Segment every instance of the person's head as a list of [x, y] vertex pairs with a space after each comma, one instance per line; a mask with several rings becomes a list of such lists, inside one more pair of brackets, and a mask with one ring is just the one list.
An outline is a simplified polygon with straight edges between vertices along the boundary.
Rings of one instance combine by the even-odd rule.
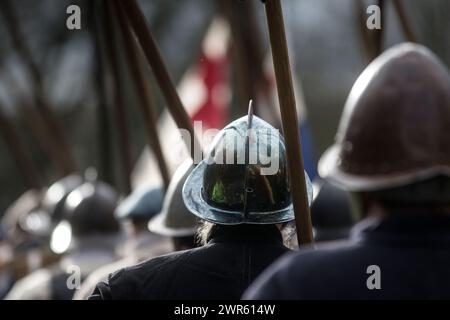
[[198, 219], [189, 212], [184, 203], [182, 197], [182, 189], [187, 177], [193, 169], [193, 163], [191, 159], [187, 159], [176, 170], [171, 180], [164, 198], [162, 209], [156, 216], [149, 221], [148, 227], [151, 232], [171, 238], [175, 251], [190, 249], [197, 246], [195, 238], [196, 231], [198, 224]]
[[385, 214], [391, 211], [406, 211], [410, 210], [427, 212], [445, 210], [449, 213], [450, 197], [449, 191], [450, 168], [450, 81], [449, 72], [433, 53], [424, 47], [416, 44], [402, 44], [389, 49], [371, 63], [356, 81], [349, 95], [342, 117], [335, 144], [322, 157], [319, 163], [319, 172], [323, 177], [353, 193], [354, 204], [361, 216], [369, 214]]
[[347, 238], [353, 224], [353, 220], [350, 202], [350, 197], [348, 193], [326, 181], [315, 182], [316, 189], [314, 195], [314, 199], [311, 208], [311, 217], [314, 233], [314, 238], [315, 242], [325, 241], [329, 241]]
[[125, 224], [129, 234], [132, 237], [136, 236], [144, 232], [148, 232], [147, 226], [149, 221], [161, 211], [164, 195], [164, 189], [160, 186], [147, 188], [142, 188], [135, 191], [122, 201], [115, 211], [115, 215], [117, 219]]
[[[204, 242], [211, 230], [235, 230], [236, 235], [242, 230], [244, 225], [249, 225], [248, 229], [257, 230], [276, 229], [275, 225], [281, 225], [294, 219], [294, 214], [289, 184], [284, 140], [276, 129], [250, 112], [249, 115], [236, 120], [225, 127], [216, 137], [209, 152], [204, 160], [197, 165], [187, 179], [183, 189], [183, 199], [191, 213], [206, 222], [201, 229], [200, 236]], [[312, 194], [311, 184], [307, 178], [308, 197], [311, 202]]]
[[284, 245], [289, 248], [297, 247], [296, 228], [294, 220], [277, 224], [266, 224], [262, 225], [254, 224], [227, 225], [214, 223], [207, 221], [202, 221], [199, 225], [196, 236], [196, 243], [202, 245], [206, 245], [210, 240], [214, 238], [214, 235], [221, 235], [226, 234], [231, 235], [234, 237], [239, 237], [242, 233], [246, 236], [257, 233], [262, 234], [269, 234], [277, 229], [281, 233]]
[[30, 189], [23, 194], [6, 210], [1, 222], [5, 227], [7, 233], [14, 243], [20, 246], [31, 247], [40, 246], [47, 246], [49, 238], [53, 229], [61, 220], [65, 199], [69, 193], [82, 184], [83, 180], [79, 175], [72, 174], [58, 180], [48, 187], [41, 190]]
[[450, 214], [450, 177], [441, 175], [435, 177], [423, 180], [406, 185], [392, 188], [369, 192], [361, 192], [353, 194], [353, 202], [362, 218], [368, 214], [382, 216], [390, 212], [403, 213], [445, 213]]
[[85, 179], [81, 176], [76, 174], [71, 174], [55, 182], [50, 186], [46, 192], [42, 201], [42, 208], [49, 214], [51, 222], [51, 227], [53, 227], [57, 224], [63, 219], [64, 215], [65, 205], [65, 201], [69, 194], [74, 190], [82, 185]]
[[53, 231], [51, 241], [51, 247], [54, 252], [59, 253], [65, 252], [69, 246], [90, 238], [111, 238], [120, 234], [120, 226], [114, 215], [118, 199], [118, 195], [114, 189], [105, 183], [98, 181], [93, 182], [86, 182], [72, 191], [67, 197], [65, 201], [63, 219]]

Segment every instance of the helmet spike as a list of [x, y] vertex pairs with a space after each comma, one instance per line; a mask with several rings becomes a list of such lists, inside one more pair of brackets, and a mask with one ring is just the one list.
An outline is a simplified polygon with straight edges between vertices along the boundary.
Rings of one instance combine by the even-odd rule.
[[248, 113], [248, 129], [252, 128], [251, 127], [253, 116], [253, 100], [251, 99], [249, 100]]
[[249, 102], [248, 111], [247, 128], [245, 146], [245, 165], [244, 188], [244, 219], [248, 219], [248, 214], [249, 212], [247, 204], [248, 200], [248, 193], [253, 191], [248, 187], [249, 163], [249, 155], [250, 151], [249, 149], [252, 124], [253, 116], [253, 102], [251, 99]]

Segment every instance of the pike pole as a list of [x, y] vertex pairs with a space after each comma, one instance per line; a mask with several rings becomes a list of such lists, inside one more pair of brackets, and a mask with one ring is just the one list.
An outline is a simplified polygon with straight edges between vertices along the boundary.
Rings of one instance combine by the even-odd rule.
[[39, 190], [42, 188], [42, 183], [41, 178], [37, 169], [31, 157], [27, 152], [24, 144], [21, 140], [17, 133], [14, 129], [12, 123], [8, 120], [7, 116], [3, 114], [2, 107], [0, 105], [0, 135], [2, 135], [6, 144], [9, 148], [12, 156], [13, 157], [18, 168], [23, 177], [26, 184], [28, 188]]
[[290, 178], [290, 183], [297, 230], [297, 237], [299, 245], [309, 244], [313, 242], [312, 226], [307, 193], [306, 180], [302, 155], [301, 150], [299, 125], [289, 60], [282, 9], [280, 0], [266, 0], [265, 3], [267, 22], [268, 26], [275, 73], [279, 101], [282, 120], [282, 124], [286, 145], [287, 161]]
[[154, 154], [158, 164], [164, 187], [166, 190], [170, 182], [170, 174], [164, 156], [160, 142], [157, 126], [157, 119], [156, 110], [154, 104], [154, 100], [148, 84], [146, 82], [145, 75], [141, 66], [141, 57], [138, 51], [137, 43], [135, 42], [124, 12], [120, 8], [120, 4], [117, 0], [113, 2], [113, 10], [118, 19], [120, 29], [122, 34], [127, 62], [130, 72], [134, 81], [139, 101], [139, 105], [147, 132], [147, 140]]
[[399, 18], [403, 33], [407, 41], [412, 42], [416, 42], [417, 44], [417, 39], [413, 31], [412, 25], [408, 19], [407, 15], [404, 8], [403, 3], [401, 0], [394, 0], [393, 2], [394, 6]]
[[119, 1], [122, 11], [124, 11], [142, 49], [153, 72], [157, 82], [166, 101], [168, 109], [179, 129], [186, 129], [190, 135], [190, 141], [185, 141], [187, 147], [194, 162], [197, 163], [196, 150], [201, 150], [201, 145], [195, 134], [193, 126], [189, 115], [186, 111], [176, 89], [161, 55], [160, 51], [149, 29], [145, 18], [136, 0]]
[[109, 60], [112, 76], [112, 84], [114, 92], [113, 103], [115, 111], [115, 117], [118, 130], [119, 148], [124, 187], [124, 190], [126, 195], [130, 194], [132, 190], [131, 181], [132, 163], [131, 146], [129, 140], [129, 129], [127, 121], [127, 114], [125, 108], [125, 104], [122, 86], [120, 80], [120, 71], [119, 60], [120, 58], [116, 50], [117, 48], [115, 40], [112, 2], [105, 1], [107, 12], [105, 24], [107, 49], [109, 56]]

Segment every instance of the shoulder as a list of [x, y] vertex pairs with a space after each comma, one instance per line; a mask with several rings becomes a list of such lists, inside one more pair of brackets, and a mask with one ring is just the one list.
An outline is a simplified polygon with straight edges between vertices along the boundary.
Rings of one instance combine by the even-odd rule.
[[171, 275], [175, 274], [193, 253], [196, 249], [176, 252], [153, 258], [133, 266], [120, 269], [109, 275], [106, 283], [98, 283], [94, 295], [103, 299], [139, 299], [143, 297], [148, 299], [153, 298], [157, 298], [164, 295], [163, 291], [166, 289], [172, 280]]
[[51, 285], [52, 273], [49, 269], [39, 269], [35, 271], [16, 282], [15, 284], [8, 294], [5, 299], [8, 300], [35, 300], [48, 299], [51, 295], [50, 289]]
[[118, 261], [108, 264], [97, 269], [90, 274], [88, 276], [82, 283], [80, 289], [76, 291], [73, 300], [83, 300], [87, 299], [94, 290], [97, 283], [101, 282], [105, 282], [108, 280], [108, 276], [116, 271], [129, 266], [137, 262], [131, 258], [125, 258]]
[[362, 259], [366, 256], [367, 248], [364, 246], [358, 243], [347, 241], [340, 241], [338, 242], [333, 242], [325, 243], [298, 251], [296, 251], [288, 255], [281, 261], [280, 268], [285, 268], [291, 271], [295, 268], [300, 268], [301, 273], [311, 274], [311, 272], [320, 272], [317, 268], [318, 264], [324, 269], [330, 264], [328, 263], [333, 261], [334, 265], [338, 264], [342, 267], [354, 265], [354, 260]]
[[[304, 299], [324, 298], [321, 294], [324, 292], [333, 292], [328, 289], [333, 286], [350, 285], [349, 279], [353, 279], [360, 276], [362, 280], [366, 275], [366, 269], [362, 267], [369, 262], [370, 265], [370, 254], [367, 254], [367, 250], [357, 243], [343, 242], [344, 243], [322, 245], [315, 248], [304, 249], [300, 251], [286, 254], [279, 259], [262, 274], [248, 290], [245, 295], [245, 298], [252, 299]], [[366, 284], [364, 280], [361, 284]]]
[[167, 268], [177, 268], [181, 264], [185, 263], [191, 256], [195, 254], [198, 249], [191, 249], [189, 250], [179, 251], [166, 254], [148, 259], [133, 266], [128, 267], [123, 269], [123, 274], [130, 276], [136, 276], [146, 274], [150, 272], [156, 272], [159, 270], [167, 270]]

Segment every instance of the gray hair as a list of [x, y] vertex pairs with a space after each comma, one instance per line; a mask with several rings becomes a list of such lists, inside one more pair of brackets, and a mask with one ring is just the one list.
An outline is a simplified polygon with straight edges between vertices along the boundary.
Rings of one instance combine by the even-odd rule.
[[198, 227], [196, 235], [197, 241], [200, 245], [206, 245], [210, 236], [214, 226], [215, 226], [215, 224], [207, 221], [201, 221], [201, 222]]
[[[298, 246], [296, 235], [296, 230], [295, 221], [291, 221], [278, 225], [283, 239], [283, 243], [287, 248], [293, 249]], [[212, 232], [217, 225], [213, 223], [206, 221], [202, 221], [198, 229], [196, 234], [197, 242], [202, 245], [206, 245], [209, 239]]]

